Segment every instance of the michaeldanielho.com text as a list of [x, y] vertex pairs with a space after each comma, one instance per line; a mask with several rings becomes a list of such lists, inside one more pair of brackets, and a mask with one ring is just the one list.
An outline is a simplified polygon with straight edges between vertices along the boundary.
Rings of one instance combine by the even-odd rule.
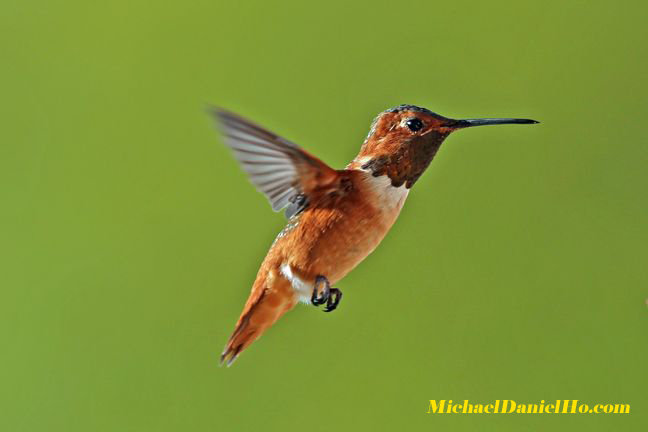
[[630, 404], [602, 404], [590, 405], [579, 403], [579, 400], [556, 400], [555, 403], [547, 403], [543, 400], [538, 404], [524, 404], [518, 403], [512, 400], [497, 400], [492, 404], [471, 404], [468, 400], [464, 400], [463, 403], [455, 403], [451, 400], [430, 400], [430, 404], [427, 413], [442, 414], [449, 414], [453, 413], [460, 414], [487, 413], [485, 414], [512, 413], [545, 413], [549, 414], [558, 413], [572, 414], [579, 413], [630, 413]]

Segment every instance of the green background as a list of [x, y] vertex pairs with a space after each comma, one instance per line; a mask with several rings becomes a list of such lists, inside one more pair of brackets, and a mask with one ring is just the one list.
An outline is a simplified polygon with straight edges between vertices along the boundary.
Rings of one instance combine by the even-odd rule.
[[[648, 39], [645, 2], [324, 2], [112, 1], [108, 2], [3, 0], [0, 17], [0, 83], [1, 315], [0, 429], [4, 431], [421, 430], [644, 430], [648, 429], [647, 354], [648, 146], [646, 142]], [[375, 114], [399, 103], [417, 104], [452, 117], [509, 116], [537, 118], [541, 125], [480, 128], [459, 132], [447, 140], [429, 170], [416, 185], [396, 225], [378, 249], [339, 285], [346, 295], [338, 311], [328, 315], [312, 307], [298, 306], [242, 355], [232, 368], [219, 368], [217, 358], [241, 310], [261, 260], [284, 221], [252, 187], [216, 134], [203, 108], [209, 102], [230, 108], [301, 144], [334, 167], [343, 167], [356, 153]], [[499, 398], [523, 403], [575, 398], [587, 404], [630, 403], [630, 415], [427, 415], [430, 398], [488, 404]]]

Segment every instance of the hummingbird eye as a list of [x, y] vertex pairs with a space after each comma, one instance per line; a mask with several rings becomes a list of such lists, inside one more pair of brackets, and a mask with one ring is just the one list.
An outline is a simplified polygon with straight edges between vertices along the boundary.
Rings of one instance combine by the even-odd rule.
[[405, 123], [409, 129], [413, 132], [416, 132], [422, 129], [424, 126], [423, 122], [420, 119], [416, 118], [410, 118]]

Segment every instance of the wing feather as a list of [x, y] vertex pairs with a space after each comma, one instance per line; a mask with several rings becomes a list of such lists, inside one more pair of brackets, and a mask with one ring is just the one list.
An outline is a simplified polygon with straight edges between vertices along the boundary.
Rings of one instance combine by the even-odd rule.
[[[277, 211], [289, 206], [286, 214], [288, 218], [303, 208], [311, 194], [320, 187], [329, 186], [337, 180], [338, 176], [337, 172], [321, 161], [303, 150], [295, 144], [235, 114], [219, 108], [212, 108], [211, 112], [216, 120], [225, 142], [230, 148], [255, 187], [267, 197], [273, 209]], [[300, 194], [307, 199], [299, 199], [300, 206], [295, 204], [296, 199]]]

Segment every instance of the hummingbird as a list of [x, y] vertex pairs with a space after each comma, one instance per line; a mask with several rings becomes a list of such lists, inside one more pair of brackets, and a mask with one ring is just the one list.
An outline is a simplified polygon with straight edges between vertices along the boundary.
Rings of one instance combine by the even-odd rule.
[[357, 156], [344, 169], [336, 170], [292, 142], [234, 113], [218, 108], [210, 109], [224, 140], [256, 188], [265, 195], [274, 211], [285, 209], [287, 225], [276, 237], [260, 267], [248, 299], [220, 358], [222, 364], [231, 365], [241, 353], [279, 319], [299, 302], [322, 307], [325, 312], [335, 311], [342, 298], [342, 291], [334, 286], [375, 249], [395, 222], [411, 189], [429, 165], [445, 139], [454, 131], [478, 126], [509, 124], [533, 124], [538, 122], [530, 119], [508, 118], [453, 119], [414, 105], [400, 105], [384, 111], [375, 118]]

